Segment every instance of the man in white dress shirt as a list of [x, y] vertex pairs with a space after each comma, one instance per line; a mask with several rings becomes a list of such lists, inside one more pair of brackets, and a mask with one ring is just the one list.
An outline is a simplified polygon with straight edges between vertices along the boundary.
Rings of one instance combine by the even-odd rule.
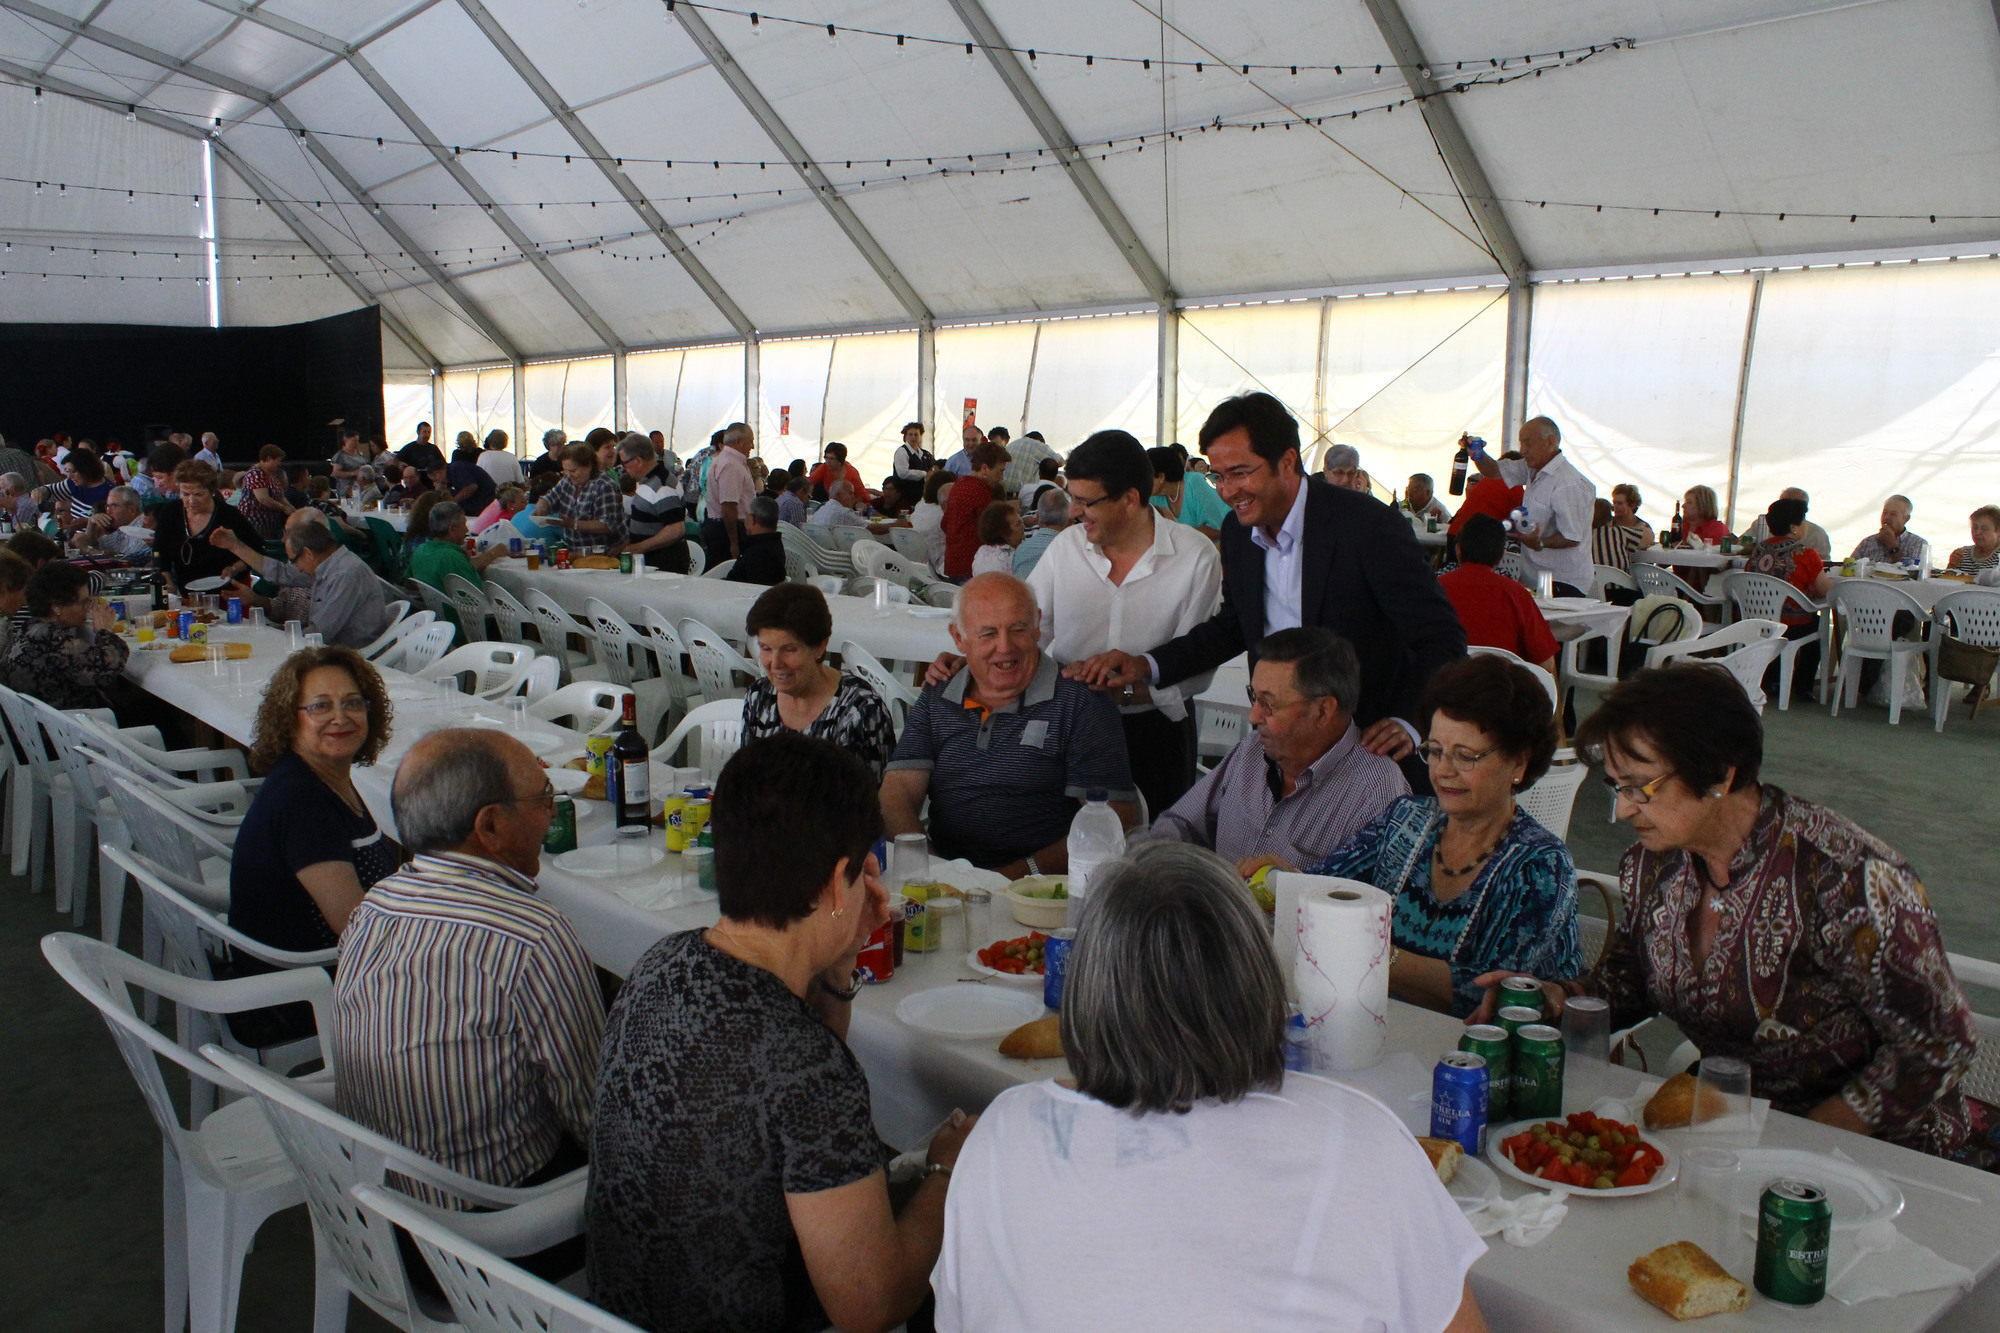
[[1514, 533], [1532, 570], [1551, 574], [1557, 596], [1584, 596], [1593, 581], [1590, 541], [1596, 492], [1594, 486], [1560, 453], [1561, 431], [1551, 419], [1541, 415], [1522, 424], [1517, 436], [1522, 460], [1495, 460], [1480, 452], [1475, 461], [1482, 476], [1498, 476], [1507, 484], [1526, 486], [1521, 508], [1527, 512], [1527, 524]]

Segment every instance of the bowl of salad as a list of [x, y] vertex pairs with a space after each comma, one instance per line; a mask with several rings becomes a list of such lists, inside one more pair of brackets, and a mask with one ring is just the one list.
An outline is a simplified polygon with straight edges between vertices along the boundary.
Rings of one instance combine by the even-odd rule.
[[1060, 876], [1027, 876], [1013, 882], [1008, 888], [1005, 895], [1016, 922], [1033, 929], [1046, 931], [1061, 928], [1067, 923], [1068, 897], [1065, 878]]

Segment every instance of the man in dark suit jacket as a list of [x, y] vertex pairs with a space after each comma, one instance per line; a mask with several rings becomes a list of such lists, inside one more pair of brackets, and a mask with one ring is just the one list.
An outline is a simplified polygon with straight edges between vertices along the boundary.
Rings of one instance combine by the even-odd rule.
[[1253, 393], [1226, 400], [1211, 412], [1199, 439], [1220, 495], [1232, 510], [1222, 529], [1223, 597], [1216, 616], [1142, 657], [1113, 651], [1070, 666], [1068, 672], [1102, 688], [1176, 682], [1222, 664], [1277, 630], [1299, 625], [1331, 628], [1354, 646], [1361, 669], [1360, 698], [1354, 714], [1365, 750], [1402, 761], [1412, 755], [1423, 719], [1417, 716], [1421, 695], [1434, 670], [1466, 652], [1466, 637], [1404, 518], [1368, 495], [1336, 488], [1303, 472], [1297, 423], [1271, 394]]

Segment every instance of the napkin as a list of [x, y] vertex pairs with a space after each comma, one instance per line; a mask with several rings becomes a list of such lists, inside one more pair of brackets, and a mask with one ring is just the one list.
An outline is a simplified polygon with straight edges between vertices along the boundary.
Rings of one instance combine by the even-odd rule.
[[1532, 1246], [1547, 1238], [1567, 1215], [1566, 1190], [1547, 1193], [1536, 1191], [1512, 1200], [1503, 1198], [1494, 1200], [1483, 1209], [1468, 1216], [1468, 1221], [1479, 1236], [1488, 1237], [1498, 1234], [1509, 1244], [1519, 1247]]
[[1846, 1305], [1943, 1288], [1971, 1288], [1975, 1274], [1902, 1234], [1891, 1222], [1861, 1229], [1850, 1248], [1836, 1241], [1830, 1256], [1828, 1296]]

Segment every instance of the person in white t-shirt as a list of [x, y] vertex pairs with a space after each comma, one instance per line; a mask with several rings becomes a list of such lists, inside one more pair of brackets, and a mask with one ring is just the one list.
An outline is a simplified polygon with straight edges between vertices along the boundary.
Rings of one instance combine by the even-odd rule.
[[491, 477], [496, 488], [502, 485], [523, 483], [523, 473], [520, 461], [511, 450], [507, 433], [496, 429], [487, 434], [477, 460], [478, 466]]
[[939, 1331], [1072, 1328], [1484, 1330], [1465, 1277], [1485, 1249], [1397, 1116], [1367, 1094], [1283, 1068], [1284, 986], [1261, 915], [1226, 863], [1198, 847], [1149, 843], [1092, 874], [1090, 902], [1069, 957], [1060, 1022], [1075, 1090], [1051, 1080], [1011, 1088], [994, 1101], [965, 1142], [952, 1173], [940, 1259], [931, 1276]]
[[1561, 433], [1554, 420], [1542, 415], [1524, 422], [1517, 433], [1521, 460], [1494, 460], [1478, 449], [1473, 456], [1481, 476], [1501, 478], [1508, 486], [1525, 486], [1521, 507], [1527, 514], [1527, 523], [1514, 534], [1532, 571], [1550, 573], [1556, 596], [1583, 596], [1592, 583], [1594, 570], [1590, 547], [1596, 495], [1594, 485], [1561, 454]]

